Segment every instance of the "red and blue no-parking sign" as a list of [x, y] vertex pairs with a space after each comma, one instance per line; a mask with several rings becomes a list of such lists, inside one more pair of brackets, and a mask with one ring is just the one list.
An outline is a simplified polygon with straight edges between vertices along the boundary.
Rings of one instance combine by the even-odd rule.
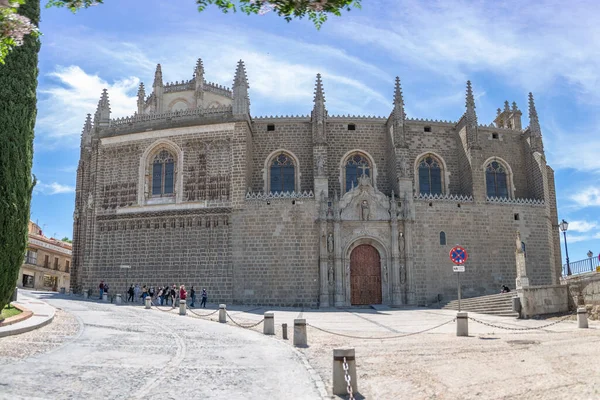
[[451, 249], [449, 254], [451, 261], [457, 265], [461, 265], [465, 263], [468, 258], [468, 255], [466, 250], [462, 247], [457, 245]]

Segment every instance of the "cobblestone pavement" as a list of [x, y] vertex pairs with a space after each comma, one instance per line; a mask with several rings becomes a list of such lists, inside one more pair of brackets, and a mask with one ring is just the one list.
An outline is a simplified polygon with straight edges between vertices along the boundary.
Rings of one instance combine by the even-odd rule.
[[301, 357], [284, 343], [251, 331], [204, 320], [144, 309], [140, 306], [119, 306], [52, 296], [43, 300], [65, 311], [57, 313], [57, 320], [48, 326], [35, 331], [0, 341], [0, 399], [146, 399], [150, 398], [171, 399], [320, 399], [314, 380], [304, 366]]
[[[578, 329], [576, 320], [567, 320], [546, 328], [523, 331], [512, 331], [484, 325], [469, 320], [469, 337], [456, 337], [456, 324], [452, 322], [428, 332], [411, 336], [377, 340], [349, 338], [322, 332], [309, 325], [307, 333], [309, 347], [301, 350], [307, 357], [311, 365], [321, 376], [331, 397], [332, 375], [332, 353], [334, 348], [355, 347], [356, 354], [359, 392], [366, 399], [437, 399], [452, 400], [475, 399], [541, 399], [548, 400], [571, 399], [600, 399], [600, 321], [589, 321], [590, 329]], [[424, 330], [452, 320], [456, 315], [456, 311], [416, 308], [418, 309], [377, 311], [369, 309], [327, 310], [308, 310], [274, 309], [277, 337], [281, 339], [281, 323], [287, 323], [291, 342], [294, 318], [305, 318], [308, 324], [346, 335], [365, 337], [382, 337], [399, 336]], [[518, 329], [540, 327], [559, 320], [525, 320], [468, 313], [474, 318], [494, 325]], [[265, 309], [256, 309], [251, 312], [229, 312], [237, 319], [246, 322], [260, 319]]]

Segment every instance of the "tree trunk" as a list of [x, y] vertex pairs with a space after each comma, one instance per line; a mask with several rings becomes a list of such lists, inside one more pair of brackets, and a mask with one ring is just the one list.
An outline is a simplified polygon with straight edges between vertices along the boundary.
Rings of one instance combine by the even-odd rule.
[[[28, 34], [22, 46], [14, 48], [7, 56], [4, 65], [0, 65], [0, 310], [9, 302], [17, 281], [19, 269], [23, 262], [26, 248], [31, 197], [34, 184], [31, 173], [32, 164], [34, 129], [36, 114], [36, 94], [38, 70], [38, 53], [40, 49], [40, 39]], [[40, 8], [40, 0], [28, 0], [26, 4], [20, 5], [18, 13], [27, 17], [37, 26], [39, 22]]]

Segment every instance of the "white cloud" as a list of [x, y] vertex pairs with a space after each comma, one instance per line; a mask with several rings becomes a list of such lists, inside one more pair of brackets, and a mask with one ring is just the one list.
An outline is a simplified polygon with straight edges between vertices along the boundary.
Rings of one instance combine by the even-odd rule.
[[38, 193], [48, 195], [52, 195], [68, 193], [75, 193], [75, 187], [69, 185], [65, 185], [55, 182], [49, 183], [51, 184], [46, 184], [40, 181], [39, 180], [34, 188], [34, 193]]
[[583, 233], [588, 232], [598, 227], [598, 225], [596, 222], [580, 221], [576, 220], [578, 221], [570, 221], [569, 223], [568, 230], [570, 231], [581, 232]]
[[599, 18], [600, 8], [596, 1], [586, 0], [571, 3], [566, 8], [563, 3], [550, 0], [531, 3], [493, 2], [458, 0], [407, 1], [387, 0], [381, 8], [386, 9], [387, 18], [354, 18], [350, 15], [344, 17], [344, 22], [330, 25], [340, 36], [366, 46], [375, 46], [398, 59], [444, 76], [463, 81], [469, 76], [479, 71], [494, 72], [504, 76], [507, 84], [516, 84], [528, 90], [547, 90], [558, 81], [574, 85], [584, 101], [600, 101], [598, 89], [600, 81], [600, 59], [596, 56], [600, 51], [600, 27], [594, 22]]
[[55, 143], [59, 141], [63, 144], [67, 141], [72, 144], [79, 143], [79, 136], [85, 120], [86, 114], [95, 112], [101, 93], [105, 87], [108, 91], [111, 109], [111, 117], [120, 117], [130, 115], [135, 111], [136, 101], [135, 92], [140, 80], [136, 77], [125, 78], [110, 83], [96, 74], [90, 74], [78, 66], [72, 65], [67, 67], [59, 66], [47, 75], [56, 82], [39, 89], [42, 98], [39, 104], [40, 114], [37, 121], [36, 130], [42, 134], [44, 142]]
[[583, 207], [593, 207], [600, 206], [600, 189], [596, 187], [588, 187], [575, 194], [570, 197], [578, 206]]

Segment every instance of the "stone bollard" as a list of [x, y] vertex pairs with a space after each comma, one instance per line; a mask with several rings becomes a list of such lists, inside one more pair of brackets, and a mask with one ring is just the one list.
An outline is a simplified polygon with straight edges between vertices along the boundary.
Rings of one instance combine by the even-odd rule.
[[306, 319], [294, 319], [294, 332], [293, 343], [295, 347], [307, 347], [307, 336], [306, 323]]
[[577, 311], [578, 328], [588, 328], [588, 319], [587, 310], [584, 306], [584, 308], [578, 308]]
[[150, 296], [146, 296], [144, 300], [145, 302], [145, 309], [150, 309], [151, 307], [151, 298]]
[[12, 294], [11, 298], [11, 302], [16, 302], [18, 299], [18, 287], [15, 287], [15, 288]]
[[273, 335], [275, 334], [274, 313], [272, 312], [265, 312], [264, 315], [263, 329], [263, 333], [266, 335]]
[[518, 313], [520, 316], [521, 312], [521, 304], [520, 297], [516, 296], [515, 296], [513, 297], [512, 298], [512, 311]]
[[457, 337], [458, 336], [468, 336], [468, 313], [466, 312], [458, 312], [456, 318]]
[[348, 367], [348, 373], [351, 379], [351, 385], [353, 393], [357, 393], [357, 378], [355, 356], [355, 348], [349, 348], [345, 349], [333, 349], [333, 395], [347, 395], [347, 383], [345, 379], [345, 372], [343, 367], [344, 359], [345, 357]]
[[179, 307], [179, 315], [186, 315], [186, 300], [180, 300]]
[[282, 326], [282, 336], [284, 340], [288, 340], [288, 336], [287, 329], [288, 326], [287, 323], [283, 323]]
[[108, 295], [107, 293], [103, 293], [102, 301], [107, 302], [108, 302]]
[[219, 322], [221, 323], [225, 323], [227, 322], [226, 311], [226, 305], [224, 304], [220, 304], [219, 307]]
[[83, 297], [84, 299], [88, 299], [89, 293], [88, 295], [88, 291], [84, 291], [83, 293]]
[[116, 304], [120, 304], [122, 303], [122, 299], [121, 294], [117, 294], [116, 297]]
[[61, 287], [60, 290], [60, 294], [66, 294], [66, 289], [63, 287]]

